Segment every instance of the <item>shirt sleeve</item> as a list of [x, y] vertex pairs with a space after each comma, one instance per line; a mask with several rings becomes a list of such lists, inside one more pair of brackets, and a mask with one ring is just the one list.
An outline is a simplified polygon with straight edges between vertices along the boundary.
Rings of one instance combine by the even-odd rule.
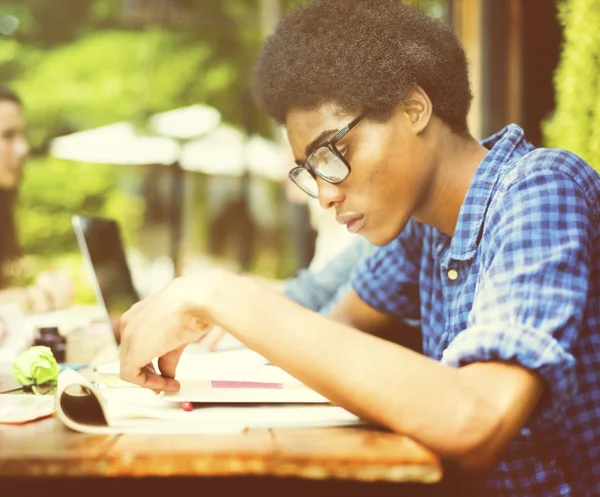
[[419, 289], [418, 285], [424, 226], [411, 219], [400, 235], [390, 243], [377, 249], [375, 253], [358, 266], [353, 276], [352, 285], [354, 289], [363, 301], [376, 310], [406, 318], [420, 319]]
[[565, 173], [541, 168], [513, 180], [504, 191], [500, 191], [490, 206], [482, 241], [485, 245], [480, 275], [467, 329], [457, 335], [444, 352], [442, 362], [459, 367], [480, 361], [500, 361], [516, 363], [541, 375], [546, 384], [546, 390], [531, 423], [557, 423], [563, 418], [566, 403], [577, 393], [576, 359], [573, 350], [580, 331], [585, 310], [590, 269], [590, 211], [580, 187]]

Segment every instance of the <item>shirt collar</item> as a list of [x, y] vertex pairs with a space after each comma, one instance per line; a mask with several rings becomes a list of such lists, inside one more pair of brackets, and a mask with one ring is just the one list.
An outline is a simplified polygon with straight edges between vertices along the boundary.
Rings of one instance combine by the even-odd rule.
[[478, 246], [486, 214], [494, 192], [495, 186], [503, 171], [505, 166], [532, 150], [533, 146], [525, 140], [522, 128], [515, 124], [510, 124], [498, 132], [480, 142], [484, 146], [490, 150], [477, 168], [460, 210], [454, 234], [452, 238], [449, 253], [449, 257], [456, 260], [467, 260], [473, 257]]

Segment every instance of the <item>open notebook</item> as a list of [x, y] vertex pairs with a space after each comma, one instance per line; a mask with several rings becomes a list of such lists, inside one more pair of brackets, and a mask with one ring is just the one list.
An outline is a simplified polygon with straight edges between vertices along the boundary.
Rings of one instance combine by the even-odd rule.
[[[67, 370], [60, 373], [55, 401], [55, 408], [59, 419], [68, 427], [76, 431], [91, 433], [150, 433], [154, 434], [238, 432], [248, 428], [313, 427], [344, 426], [362, 424], [358, 417], [343, 409], [329, 404], [327, 399], [298, 382], [247, 382], [183, 380], [180, 392], [173, 394], [156, 394], [149, 390], [126, 384], [111, 388], [102, 388], [96, 383], [91, 382], [75, 371]], [[193, 403], [194, 408], [190, 411], [184, 410], [181, 405], [184, 400]]]

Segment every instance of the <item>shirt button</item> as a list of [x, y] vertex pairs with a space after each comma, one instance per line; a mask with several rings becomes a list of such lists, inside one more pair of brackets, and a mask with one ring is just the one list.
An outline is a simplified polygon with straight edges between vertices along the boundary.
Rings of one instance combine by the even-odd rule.
[[458, 278], [458, 273], [456, 270], [452, 269], [450, 270], [449, 270], [447, 274], [449, 279], [454, 281], [455, 280]]

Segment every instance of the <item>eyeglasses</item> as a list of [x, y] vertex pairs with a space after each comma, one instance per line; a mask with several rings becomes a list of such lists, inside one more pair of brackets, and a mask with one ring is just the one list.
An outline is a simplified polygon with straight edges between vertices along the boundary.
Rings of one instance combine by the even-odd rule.
[[318, 198], [318, 191], [317, 176], [329, 183], [334, 184], [340, 184], [347, 178], [351, 171], [351, 167], [341, 152], [337, 149], [336, 144], [341, 139], [367, 115], [369, 111], [364, 111], [346, 126], [338, 131], [332, 138], [317, 146], [308, 156], [304, 164], [296, 167], [290, 170], [289, 177], [299, 188], [313, 198]]

